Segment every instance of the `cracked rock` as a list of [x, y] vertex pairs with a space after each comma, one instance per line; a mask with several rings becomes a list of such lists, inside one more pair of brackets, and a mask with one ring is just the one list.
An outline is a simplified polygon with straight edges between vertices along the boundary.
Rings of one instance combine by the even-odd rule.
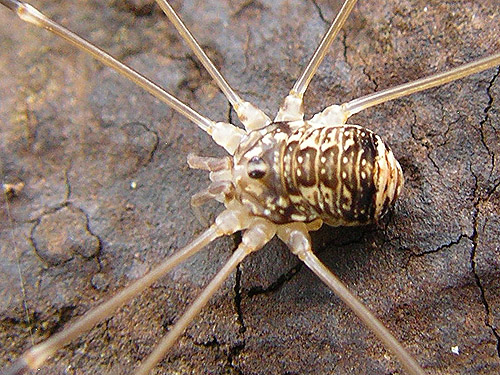
[[100, 248], [100, 241], [96, 236], [89, 232], [87, 218], [81, 211], [66, 206], [61, 209], [43, 216], [33, 229], [32, 238], [36, 253], [46, 262], [53, 265], [57, 265], [72, 259], [74, 255], [79, 255], [85, 258], [90, 258], [98, 255]]
[[[190, 197], [208, 185], [207, 174], [187, 168], [186, 155], [221, 156], [226, 153], [198, 128], [143, 91], [46, 32], [25, 24], [0, 8], [0, 182], [24, 181], [22, 193], [7, 202], [0, 196], [0, 366], [16, 358], [33, 343], [46, 339], [45, 325], [58, 331], [63, 323], [81, 315], [185, 245], [204, 229], [189, 208]], [[498, 67], [448, 85], [371, 108], [352, 117], [348, 122], [369, 127], [390, 144], [403, 169], [406, 181], [400, 201], [378, 227], [323, 228], [312, 236], [318, 257], [366, 303], [430, 374], [497, 375], [500, 371], [498, 328], [500, 321], [499, 232], [499, 88]], [[155, 373], [259, 375], [308, 374], [403, 374], [401, 367], [354, 315], [276, 239], [260, 252], [251, 255], [218, 292], [157, 369]], [[500, 50], [498, 33], [499, 1], [360, 0], [304, 96], [307, 117], [324, 108], [465, 63]], [[306, 0], [271, 1], [185, 0], [171, 2], [201, 44], [209, 50], [221, 72], [243, 97], [274, 116], [340, 6], [340, 1]], [[137, 69], [202, 114], [216, 121], [238, 121], [226, 100], [160, 11], [147, 0], [81, 2], [37, 0], [36, 6]], [[233, 238], [217, 240], [101, 324], [56, 354], [37, 374], [125, 374], [143, 360], [235, 249]], [[30, 232], [38, 219], [45, 221], [35, 242], [45, 261], [33, 251]], [[213, 202], [202, 209], [210, 222], [222, 208]]]

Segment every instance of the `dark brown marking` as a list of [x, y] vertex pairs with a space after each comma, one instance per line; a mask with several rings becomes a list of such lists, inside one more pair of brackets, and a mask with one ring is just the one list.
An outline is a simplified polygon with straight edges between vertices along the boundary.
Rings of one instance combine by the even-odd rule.
[[330, 147], [323, 152], [321, 156], [326, 159], [325, 163], [321, 165], [321, 168], [325, 168], [326, 172], [323, 176], [322, 174], [321, 182], [327, 187], [334, 191], [337, 189], [339, 182], [339, 172], [336, 167], [339, 154], [339, 149], [337, 145]]
[[[316, 173], [316, 162], [317, 150], [313, 148], [309, 147], [305, 149], [299, 149], [296, 154], [295, 158], [297, 169], [296, 174], [296, 179], [298, 184], [307, 187], [311, 187], [318, 184]], [[300, 177], [297, 172], [300, 169]]]

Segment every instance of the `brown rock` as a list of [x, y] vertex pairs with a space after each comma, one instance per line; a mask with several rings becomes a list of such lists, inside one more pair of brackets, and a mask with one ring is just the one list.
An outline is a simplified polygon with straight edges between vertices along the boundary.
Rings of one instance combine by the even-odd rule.
[[[189, 152], [212, 156], [224, 154], [207, 135], [144, 92], [46, 32], [22, 23], [6, 10], [0, 8], [0, 133], [0, 173], [3, 183], [24, 183], [24, 188], [7, 202], [0, 197], [0, 353], [3, 365], [84, 312], [187, 243], [203, 229], [189, 208], [189, 197], [207, 185], [206, 174], [188, 169], [185, 158]], [[430, 374], [497, 374], [500, 369], [500, 281], [500, 154], [499, 81], [497, 68], [442, 87], [369, 109], [350, 120], [376, 131], [391, 144], [405, 171], [406, 185], [399, 203], [378, 228], [324, 228], [312, 237], [320, 259], [365, 301]], [[371, 374], [402, 373], [401, 367], [341, 302], [293, 257], [277, 239], [243, 263], [154, 373], [209, 374]], [[309, 116], [324, 107], [456, 66], [500, 50], [499, 1], [447, 1], [431, 4], [425, 1], [360, 1], [305, 96]], [[240, 93], [272, 116], [309, 58], [339, 6], [338, 2], [270, 1], [178, 1], [173, 5], [228, 79]], [[214, 121], [235, 119], [225, 99], [159, 11], [151, 11], [146, 1], [129, 1], [126, 7], [115, 2], [37, 1], [37, 7], [147, 75]], [[146, 355], [233, 250], [236, 237], [217, 241], [110, 319], [64, 349], [41, 370], [39, 374], [128, 374]], [[61, 249], [55, 262], [39, 254], [42, 239], [33, 238], [36, 226], [70, 206], [77, 227], [85, 228], [83, 252]], [[60, 240], [65, 225], [55, 225], [46, 234]], [[210, 220], [222, 207], [209, 205], [207, 216]]]

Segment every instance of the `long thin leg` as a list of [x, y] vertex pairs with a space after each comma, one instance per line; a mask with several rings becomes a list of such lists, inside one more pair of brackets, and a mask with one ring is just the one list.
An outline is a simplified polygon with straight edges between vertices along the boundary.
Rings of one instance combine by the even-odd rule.
[[142, 75], [84, 39], [48, 18], [29, 4], [15, 0], [0, 0], [0, 3], [13, 11], [23, 20], [34, 25], [45, 29], [61, 37], [119, 73], [150, 93], [151, 94], [165, 103], [212, 136], [214, 140], [232, 154], [239, 143], [239, 141], [244, 134], [242, 130], [230, 124], [219, 122], [215, 122], [201, 115], [183, 103], [147, 78]]
[[45, 360], [71, 341], [93, 327], [101, 321], [111, 316], [117, 308], [121, 307], [131, 299], [136, 296], [176, 266], [197, 252], [218, 237], [234, 233], [247, 227], [248, 216], [246, 212], [235, 209], [227, 209], [218, 216], [212, 226], [200, 235], [191, 243], [145, 275], [131, 284], [109, 300], [89, 311], [74, 323], [60, 332], [52, 336], [47, 340], [33, 347], [26, 352], [9, 368], [0, 373], [5, 374], [21, 374], [38, 368]]
[[436, 74], [414, 81], [403, 84], [384, 90], [367, 95], [343, 104], [341, 106], [348, 117], [365, 109], [394, 99], [410, 95], [411, 94], [454, 81], [472, 74], [480, 72], [494, 67], [500, 65], [500, 53], [498, 53], [475, 61], [441, 73]]
[[351, 12], [357, 0], [346, 0], [327, 32], [324, 36], [306, 67], [294, 85], [277, 115], [275, 121], [293, 121], [303, 119], [304, 114], [302, 106], [302, 102], [303, 96], [310, 82], [324, 58], [329, 48]]
[[363, 322], [398, 359], [401, 364], [410, 375], [425, 375], [425, 372], [407, 351], [384, 325], [368, 309], [357, 297], [353, 295], [345, 285], [327, 268], [320, 261], [314, 254], [310, 248], [304, 257], [303, 261], [334, 293], [346, 303]]
[[269, 117], [263, 112], [248, 102], [243, 100], [230, 86], [203, 50], [190, 32], [166, 0], [155, 0], [175, 27], [181, 36], [191, 49], [214, 80], [234, 108], [239, 118], [245, 126], [247, 130], [251, 130], [263, 127], [270, 123]]
[[262, 248], [275, 234], [275, 226], [266, 220], [260, 219], [256, 219], [244, 233], [240, 244], [237, 249], [223, 267], [175, 324], [169, 332], [160, 342], [154, 350], [135, 372], [136, 375], [146, 375], [164, 357], [166, 352], [172, 347], [179, 337], [198, 314], [208, 301], [219, 288], [229, 275], [243, 260], [247, 255]]
[[[74, 339], [90, 329], [103, 320], [111, 316], [117, 309], [125, 304], [131, 299], [136, 296], [176, 266], [197, 252], [216, 238], [222, 235], [219, 229], [214, 225], [208, 229], [199, 236], [190, 244], [166, 260], [147, 274], [137, 280], [110, 299], [88, 312], [70, 326], [55, 334], [45, 341], [33, 347], [26, 352], [8, 369], [1, 373], [9, 374], [24, 373], [27, 371], [38, 369], [45, 361], [45, 360]], [[13, 371], [14, 367], [18, 370]]]
[[395, 99], [434, 87], [439, 86], [481, 71], [492, 68], [500, 64], [500, 52], [488, 57], [477, 60], [450, 70], [384, 90], [370, 94], [341, 105], [332, 105], [327, 107], [322, 111], [316, 114], [310, 121], [311, 124], [317, 126], [341, 125], [346, 123], [347, 119], [352, 115], [370, 107]]
[[277, 234], [289, 247], [292, 252], [296, 255], [328, 286], [362, 321], [398, 359], [401, 364], [410, 375], [425, 375], [425, 372], [406, 350], [381, 322], [369, 310], [356, 296], [351, 293], [338, 277], [325, 267], [312, 251], [310, 238], [306, 226], [302, 223], [295, 223], [279, 229]]

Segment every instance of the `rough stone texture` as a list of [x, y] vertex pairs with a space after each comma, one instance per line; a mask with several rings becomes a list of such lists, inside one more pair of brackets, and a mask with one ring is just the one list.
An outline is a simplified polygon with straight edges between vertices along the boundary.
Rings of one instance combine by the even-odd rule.
[[[224, 154], [204, 133], [156, 100], [46, 32], [25, 25], [0, 8], [0, 149], [0, 174], [2, 183], [24, 182], [25, 188], [7, 201], [0, 197], [0, 341], [2, 363], [8, 362], [140, 275], [203, 230], [189, 207], [190, 196], [207, 185], [206, 174], [188, 169], [185, 160], [189, 151], [208, 156]], [[362, 298], [431, 374], [498, 374], [500, 370], [500, 163], [500, 82], [496, 68], [443, 87], [385, 104], [355, 116], [351, 122], [364, 125], [382, 135], [393, 147], [406, 175], [406, 189], [394, 210], [378, 228], [324, 228], [312, 237], [320, 259]], [[401, 368], [343, 304], [308, 271], [276, 239], [239, 268], [154, 373], [205, 374], [402, 374]], [[327, 105], [348, 100], [500, 51], [499, 1], [360, 1], [305, 96], [309, 115]], [[237, 91], [273, 115], [339, 7], [338, 1], [176, 1], [174, 5]], [[216, 120], [232, 120], [235, 116], [224, 98], [151, 1], [37, 1], [36, 6], [141, 71], [204, 114]], [[129, 374], [234, 249], [238, 236], [217, 241], [111, 318], [64, 349], [38, 373], [42, 374]], [[204, 211], [210, 220], [220, 208], [213, 203]]]

